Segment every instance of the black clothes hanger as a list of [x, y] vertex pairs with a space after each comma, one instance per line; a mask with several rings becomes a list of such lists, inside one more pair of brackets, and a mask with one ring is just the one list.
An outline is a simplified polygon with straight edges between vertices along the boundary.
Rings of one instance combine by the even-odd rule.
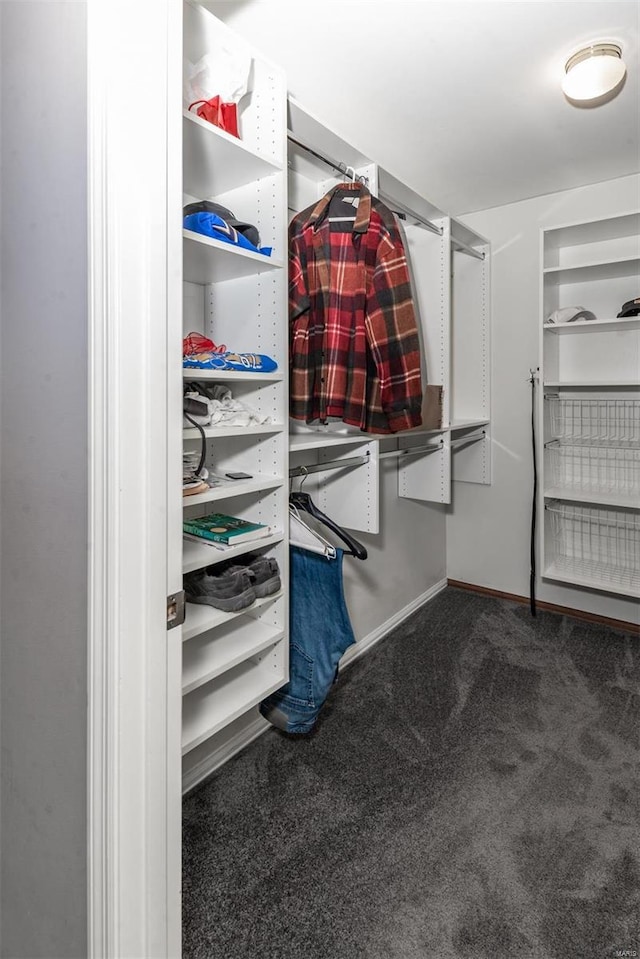
[[368, 555], [366, 548], [356, 540], [347, 532], [339, 526], [316, 507], [308, 493], [298, 492], [294, 492], [290, 494], [289, 500], [290, 504], [308, 513], [335, 533], [349, 548], [347, 555], [351, 555], [361, 560], [366, 560]]

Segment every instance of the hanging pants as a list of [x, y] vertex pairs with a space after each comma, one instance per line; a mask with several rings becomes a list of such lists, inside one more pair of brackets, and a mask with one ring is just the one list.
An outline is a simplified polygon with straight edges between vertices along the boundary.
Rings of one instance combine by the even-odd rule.
[[339, 661], [345, 651], [355, 640], [344, 598], [342, 573], [343, 551], [337, 548], [335, 560], [318, 554], [293, 546], [290, 549], [290, 678], [289, 683], [260, 703], [260, 713], [274, 725], [288, 732], [308, 732], [313, 728], [321, 708], [337, 675]]

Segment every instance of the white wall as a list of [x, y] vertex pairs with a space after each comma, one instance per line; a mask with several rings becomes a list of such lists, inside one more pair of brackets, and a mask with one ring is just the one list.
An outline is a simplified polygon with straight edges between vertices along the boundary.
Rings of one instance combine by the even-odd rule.
[[1, 43], [2, 212], [1, 369], [1, 512], [0, 545], [2, 669], [1, 678], [1, 955], [7, 959], [79, 959], [87, 955], [86, 929], [87, 545], [87, 395], [86, 4], [82, 2], [4, 2], [0, 3]]
[[[543, 196], [469, 215], [462, 219], [492, 241], [492, 409], [493, 483], [488, 487], [456, 483], [452, 510], [447, 518], [447, 571], [450, 578], [521, 595], [528, 595], [530, 518], [532, 489], [531, 406], [528, 370], [538, 365], [540, 263], [539, 258], [540, 228], [625, 213], [640, 206], [640, 177], [631, 176], [559, 193]], [[545, 582], [537, 584], [538, 599], [632, 622], [638, 621], [638, 605], [631, 600]]]

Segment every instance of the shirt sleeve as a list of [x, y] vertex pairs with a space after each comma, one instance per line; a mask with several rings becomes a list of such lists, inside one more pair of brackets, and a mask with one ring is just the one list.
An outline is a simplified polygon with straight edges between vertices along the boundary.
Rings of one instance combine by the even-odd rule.
[[308, 287], [306, 253], [295, 218], [290, 225], [289, 236], [289, 318], [291, 322], [310, 308], [310, 301]]
[[393, 433], [421, 426], [422, 388], [419, 338], [406, 258], [401, 241], [386, 237], [381, 241], [366, 309], [367, 336], [379, 377], [381, 405]]

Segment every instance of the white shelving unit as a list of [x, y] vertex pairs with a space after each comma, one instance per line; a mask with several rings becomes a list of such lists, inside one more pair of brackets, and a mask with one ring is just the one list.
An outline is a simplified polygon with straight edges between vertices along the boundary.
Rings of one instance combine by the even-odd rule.
[[[257, 225], [263, 246], [273, 247], [271, 257], [183, 230], [183, 333], [198, 332], [233, 351], [268, 354], [278, 362], [278, 372], [268, 373], [183, 369], [184, 383], [224, 384], [234, 396], [269, 420], [256, 426], [206, 426], [207, 467], [218, 476], [237, 470], [251, 474], [248, 480], [232, 481], [192, 497], [182, 497], [186, 516], [202, 515], [217, 510], [274, 527], [274, 535], [227, 549], [184, 539], [182, 573], [190, 573], [254, 551], [277, 557], [283, 589], [237, 613], [225, 613], [211, 606], [187, 604], [183, 636], [183, 776], [191, 771], [191, 752], [288, 680], [287, 609], [288, 554], [286, 549], [288, 474], [287, 412], [286, 143], [286, 90], [282, 72], [251, 51], [252, 90], [242, 101], [239, 119], [240, 139], [183, 110], [183, 203], [212, 198], [232, 210], [238, 219]], [[184, 62], [195, 63], [223, 38], [228, 49], [238, 43], [245, 53], [248, 46], [198, 3], [184, 0]], [[196, 428], [183, 429], [184, 446], [199, 450], [202, 436]]]
[[[622, 304], [638, 295], [640, 284], [640, 214], [636, 212], [542, 231], [542, 280], [541, 381], [539, 461], [542, 465], [541, 506], [544, 510], [541, 531], [542, 576], [547, 579], [626, 596], [640, 597], [640, 317], [617, 318]], [[557, 325], [545, 321], [554, 310], [577, 305], [595, 313], [596, 320]]]

